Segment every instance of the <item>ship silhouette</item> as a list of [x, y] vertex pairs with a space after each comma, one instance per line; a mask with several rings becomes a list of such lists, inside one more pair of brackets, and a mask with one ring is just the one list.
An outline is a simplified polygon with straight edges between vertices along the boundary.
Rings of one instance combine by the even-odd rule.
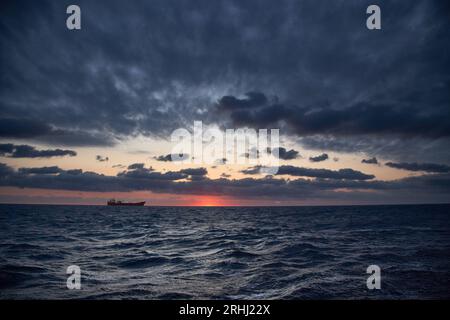
[[112, 199], [107, 202], [108, 207], [109, 206], [143, 206], [145, 205], [145, 201], [141, 202], [127, 202], [117, 201], [114, 199]]

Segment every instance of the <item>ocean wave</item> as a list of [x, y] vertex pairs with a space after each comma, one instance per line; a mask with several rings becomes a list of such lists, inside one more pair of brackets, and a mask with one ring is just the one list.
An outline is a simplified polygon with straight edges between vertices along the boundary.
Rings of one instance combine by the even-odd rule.
[[[102, 207], [52, 206], [19, 206], [1, 205], [1, 220], [5, 227], [0, 236], [0, 299], [30, 298], [51, 299], [230, 299], [379, 299], [450, 298], [450, 225], [448, 221], [449, 206], [297, 207], [257, 208], [142, 208], [138, 210]], [[367, 266], [378, 263], [382, 271], [382, 290], [376, 293], [366, 289]], [[81, 269], [82, 290], [68, 290], [66, 286], [67, 275], [66, 270], [69, 265], [78, 265]]]

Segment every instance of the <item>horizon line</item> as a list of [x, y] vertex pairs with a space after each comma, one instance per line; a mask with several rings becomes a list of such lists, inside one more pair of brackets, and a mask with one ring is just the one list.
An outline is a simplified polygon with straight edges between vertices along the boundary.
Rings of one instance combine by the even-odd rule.
[[[450, 202], [435, 202], [431, 203], [395, 203], [373, 204], [332, 204], [328, 205], [322, 204], [296, 205], [219, 205], [215, 206], [211, 205], [148, 205], [140, 206], [137, 208], [147, 207], [147, 208], [154, 207], [174, 207], [187, 208], [191, 207], [196, 208], [233, 208], [252, 207], [261, 208], [268, 207], [266, 208], [277, 207], [338, 207], [361, 206], [359, 207], [368, 206], [411, 206], [434, 205], [450, 205]], [[45, 206], [87, 206], [106, 207], [110, 206], [103, 204], [66, 204], [54, 203], [56, 204], [48, 203], [16, 203], [0, 202], [0, 205], [22, 205]], [[134, 205], [133, 208], [136, 208]], [[123, 207], [129, 208], [125, 206]]]

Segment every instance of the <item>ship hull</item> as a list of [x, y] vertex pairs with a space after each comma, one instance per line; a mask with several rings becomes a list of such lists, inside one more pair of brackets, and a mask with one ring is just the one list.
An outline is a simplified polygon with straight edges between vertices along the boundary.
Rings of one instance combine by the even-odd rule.
[[136, 203], [109, 203], [106, 205], [111, 206], [144, 206], [145, 204], [145, 202], [138, 202]]

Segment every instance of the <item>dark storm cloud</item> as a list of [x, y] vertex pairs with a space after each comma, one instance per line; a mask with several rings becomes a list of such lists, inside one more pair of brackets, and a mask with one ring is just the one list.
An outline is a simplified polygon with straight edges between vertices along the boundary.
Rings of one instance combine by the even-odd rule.
[[260, 174], [262, 173], [261, 171], [262, 167], [260, 166], [253, 166], [255, 167], [251, 167], [240, 171], [242, 173], [250, 175]]
[[291, 166], [280, 166], [277, 174], [282, 175], [302, 176], [319, 178], [328, 179], [334, 179], [357, 180], [370, 180], [375, 178], [375, 176], [370, 174], [365, 174], [359, 171], [348, 168], [336, 170], [323, 169], [307, 168]]
[[208, 174], [207, 169], [203, 168], [190, 168], [188, 169], [183, 169], [179, 171], [187, 175], [194, 176], [203, 176]]
[[232, 112], [230, 116], [236, 125], [246, 125], [258, 128], [277, 125], [281, 122], [285, 123], [292, 132], [298, 135], [312, 135], [319, 134], [340, 136], [378, 134], [385, 135], [423, 136], [433, 138], [450, 137], [450, 111], [444, 107], [431, 113], [423, 111], [423, 106], [411, 106], [411, 104], [400, 106], [392, 104], [387, 105], [368, 103], [358, 103], [348, 107], [337, 109], [326, 106], [313, 109], [279, 104], [250, 110], [240, 110]]
[[450, 166], [441, 164], [427, 163], [404, 163], [406, 162], [398, 163], [388, 162], [384, 164], [389, 167], [393, 168], [411, 171], [420, 171], [432, 173], [446, 173], [450, 172]]
[[378, 164], [378, 161], [376, 157], [371, 157], [373, 158], [366, 159], [362, 159], [361, 163], [370, 164]]
[[449, 150], [446, 146], [450, 144], [450, 139], [443, 138], [435, 140], [431, 140], [419, 137], [404, 139], [400, 138], [375, 136], [376, 135], [357, 137], [359, 136], [346, 137], [320, 136], [317, 135], [300, 138], [298, 142], [303, 148], [317, 151], [326, 150], [337, 152], [356, 153], [364, 153], [367, 155], [377, 154], [383, 157], [399, 161], [405, 161], [412, 162], [416, 161], [427, 162], [450, 162], [450, 154]]
[[327, 160], [329, 158], [328, 154], [324, 153], [323, 154], [316, 156], [311, 157], [308, 159], [312, 162], [321, 162]]
[[55, 149], [41, 150], [37, 150], [35, 147], [27, 145], [2, 144], [0, 145], [0, 156], [15, 158], [46, 158], [57, 157], [70, 156], [72, 157], [77, 155], [76, 151], [70, 150]]
[[79, 175], [83, 173], [83, 170], [81, 169], [72, 169], [68, 170], [65, 170], [64, 173], [71, 175]]
[[[50, 144], [60, 145], [81, 146], [109, 146], [115, 143], [114, 137], [94, 130], [87, 131], [73, 130], [57, 129], [47, 124], [40, 121], [23, 118], [1, 118], [2, 107], [0, 103], [0, 138], [7, 138], [24, 139], [34, 141], [44, 141]], [[17, 116], [21, 116], [19, 113]]]
[[118, 173], [118, 177], [142, 181], [145, 183], [145, 180], [160, 181], [175, 181], [184, 179], [199, 180], [203, 180], [205, 175], [207, 174], [207, 170], [204, 168], [193, 168], [183, 169], [179, 171], [158, 172], [151, 168], [144, 168], [143, 164], [136, 164], [128, 167], [129, 170]]
[[9, 166], [3, 163], [0, 163], [0, 178], [6, 177], [14, 174], [14, 169]]
[[297, 158], [300, 156], [298, 151], [294, 150], [295, 149], [288, 150], [282, 147], [278, 148], [275, 148], [278, 150], [272, 149], [272, 153], [278, 151], [278, 158], [284, 160], [292, 160]]
[[[267, 153], [279, 158], [279, 159], [286, 160], [293, 160], [297, 158], [301, 157], [298, 151], [294, 150], [295, 149], [287, 150], [286, 148], [282, 147], [277, 147], [279, 148], [267, 148]], [[251, 148], [248, 152], [243, 154], [242, 156], [246, 158], [252, 159], [256, 159], [260, 156], [260, 151], [256, 148]]]
[[14, 145], [12, 144], [0, 144], [0, 155], [9, 154], [13, 153], [14, 149]]
[[[370, 31], [365, 28], [366, 9], [370, 1], [352, 1], [319, 3], [315, 1], [268, 0], [184, 1], [77, 1], [82, 9], [82, 30], [69, 32], [65, 27], [67, 3], [58, 1], [8, 1], [2, 5], [0, 32], [1, 49], [0, 110], [0, 137], [31, 139], [55, 144], [76, 145], [111, 145], [119, 139], [141, 134], [167, 137], [174, 128], [185, 127], [196, 120], [263, 127], [283, 125], [283, 134], [304, 135], [330, 135], [348, 138], [369, 135], [382, 136], [419, 137], [432, 141], [449, 137], [449, 103], [450, 82], [447, 71], [450, 67], [448, 32], [449, 28], [448, 5], [443, 1], [377, 1], [382, 10], [382, 30]], [[434, 150], [444, 150], [444, 140]], [[18, 126], [10, 125], [15, 120]]]
[[141, 169], [143, 169], [145, 165], [144, 163], [136, 163], [132, 164], [128, 166], [128, 170]]
[[[283, 147], [280, 147], [276, 148], [267, 148], [267, 153], [269, 154], [270, 153], [282, 160], [293, 160], [299, 157], [301, 157], [300, 156], [299, 152], [293, 149], [289, 150]], [[256, 159], [260, 156], [260, 152], [259, 150], [255, 148], [251, 148], [249, 152], [245, 153], [241, 156], [243, 156], [246, 158], [252, 159]]]
[[42, 122], [25, 119], [0, 119], [0, 137], [5, 138], [32, 138], [36, 136], [45, 135], [52, 133], [52, 128], [48, 125]]
[[189, 158], [189, 154], [182, 154], [176, 155], [169, 154], [165, 155], [162, 155], [154, 158], [158, 161], [167, 162], [177, 161], [181, 161], [185, 160]]
[[42, 141], [53, 145], [76, 146], [112, 146], [116, 144], [118, 140], [111, 134], [100, 132], [97, 130], [84, 131], [80, 130], [64, 130], [59, 129], [53, 130], [50, 134], [37, 136], [29, 139], [35, 141]]
[[180, 172], [173, 172], [171, 171], [163, 173], [154, 171], [152, 168], [136, 167], [130, 169], [130, 166], [128, 171], [119, 172], [117, 176], [137, 180], [151, 180], [170, 181], [174, 181], [184, 179], [188, 177], [188, 175], [184, 173]]
[[76, 169], [64, 170], [57, 166], [51, 166], [47, 167], [43, 167], [19, 168], [18, 171], [20, 174], [31, 175], [29, 174], [37, 175], [56, 174], [65, 173], [71, 175], [78, 175], [83, 173], [84, 172], [80, 169]]
[[[370, 180], [376, 177], [373, 175], [365, 174], [359, 171], [354, 170], [349, 168], [336, 170], [309, 168], [283, 165], [279, 167], [277, 175], [283, 175], [298, 176], [318, 178], [324, 179], [353, 180]], [[240, 171], [245, 174], [261, 174], [261, 166], [256, 166]]]
[[[145, 168], [122, 172], [116, 176], [107, 176], [91, 172], [83, 172], [79, 170], [69, 170], [54, 174], [30, 174], [23, 170], [16, 171], [4, 164], [0, 164], [0, 186], [27, 188], [36, 188], [70, 190], [77, 191], [95, 191], [106, 192], [147, 190], [155, 193], [221, 195], [243, 198], [298, 200], [310, 199], [333, 200], [348, 200], [350, 195], [353, 201], [398, 201], [403, 198], [410, 202], [421, 201], [447, 201], [450, 193], [450, 174], [437, 174], [406, 178], [392, 181], [329, 179], [316, 178], [311, 180], [304, 179], [288, 180], [268, 177], [261, 179], [246, 178], [237, 180], [219, 179], [198, 178], [187, 179], [187, 175], [180, 172], [155, 172]], [[346, 192], [339, 191], [346, 188]], [[349, 194], [348, 190], [354, 191]]]
[[165, 156], [163, 155], [156, 157], [154, 158], [158, 161], [168, 162], [172, 161], [172, 155], [170, 154], [166, 155]]
[[20, 168], [19, 171], [20, 173], [27, 174], [55, 174], [60, 173], [65, 171], [56, 166], [52, 166], [50, 167], [46, 167], [26, 168]]
[[108, 159], [110, 158], [99, 155], [97, 155], [96, 158], [97, 161], [102, 162], [106, 162], [110, 160]]

